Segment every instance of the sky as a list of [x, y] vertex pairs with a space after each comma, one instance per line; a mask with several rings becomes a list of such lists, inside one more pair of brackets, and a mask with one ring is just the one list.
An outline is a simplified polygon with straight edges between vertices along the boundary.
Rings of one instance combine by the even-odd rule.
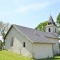
[[45, 21], [49, 19], [50, 14], [51, 14], [55, 22], [58, 15], [60, 12], [60, 0], [0, 0], [0, 21], [3, 21], [5, 23], [15, 24], [27, 27], [31, 28], [35, 28], [38, 24]]

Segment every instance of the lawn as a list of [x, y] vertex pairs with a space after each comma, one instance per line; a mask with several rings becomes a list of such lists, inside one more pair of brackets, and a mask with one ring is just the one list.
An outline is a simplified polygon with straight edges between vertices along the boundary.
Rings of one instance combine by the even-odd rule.
[[[0, 60], [35, 60], [30, 58], [29, 58], [21, 56], [21, 55], [13, 53], [8, 51], [3, 50], [1, 51], [0, 52]], [[55, 56], [54, 58], [46, 59], [39, 59], [42, 60], [60, 60], [60, 56]]]
[[3, 50], [1, 51], [0, 52], [0, 60], [32, 60], [34, 59], [27, 58], [22, 56], [18, 54], [13, 53], [8, 51]]

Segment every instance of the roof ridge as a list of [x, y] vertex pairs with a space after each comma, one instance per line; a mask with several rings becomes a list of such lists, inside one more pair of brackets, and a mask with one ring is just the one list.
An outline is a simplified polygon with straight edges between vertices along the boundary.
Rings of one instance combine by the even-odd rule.
[[15, 26], [13, 25], [17, 26], [29, 29], [33, 29], [34, 30], [33, 28], [23, 26], [14, 24], [11, 25]]

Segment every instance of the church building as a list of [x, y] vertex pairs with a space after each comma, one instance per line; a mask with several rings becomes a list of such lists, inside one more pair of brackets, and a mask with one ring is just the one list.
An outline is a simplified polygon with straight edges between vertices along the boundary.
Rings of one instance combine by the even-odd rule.
[[24, 56], [37, 59], [46, 58], [50, 57], [48, 58], [50, 58], [57, 54], [59, 54], [59, 44], [58, 40], [57, 27], [52, 17], [51, 15], [48, 20], [47, 24], [45, 28], [46, 28], [46, 31], [45, 32], [36, 30], [34, 29], [21, 26], [13, 24], [13, 26], [12, 24], [8, 31], [6, 35], [5, 36], [5, 49], [9, 51], [11, 51], [15, 53], [17, 53]]

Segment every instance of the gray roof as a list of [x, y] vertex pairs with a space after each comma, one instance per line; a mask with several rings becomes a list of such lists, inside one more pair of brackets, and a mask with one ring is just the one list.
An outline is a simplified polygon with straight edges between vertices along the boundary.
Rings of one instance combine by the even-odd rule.
[[14, 27], [23, 35], [29, 40], [32, 42], [37, 43], [55, 43], [50, 39], [46, 37], [54, 38], [57, 38], [57, 36], [53, 34], [48, 32], [44, 32], [33, 29], [21, 26], [17, 25], [11, 25]]

